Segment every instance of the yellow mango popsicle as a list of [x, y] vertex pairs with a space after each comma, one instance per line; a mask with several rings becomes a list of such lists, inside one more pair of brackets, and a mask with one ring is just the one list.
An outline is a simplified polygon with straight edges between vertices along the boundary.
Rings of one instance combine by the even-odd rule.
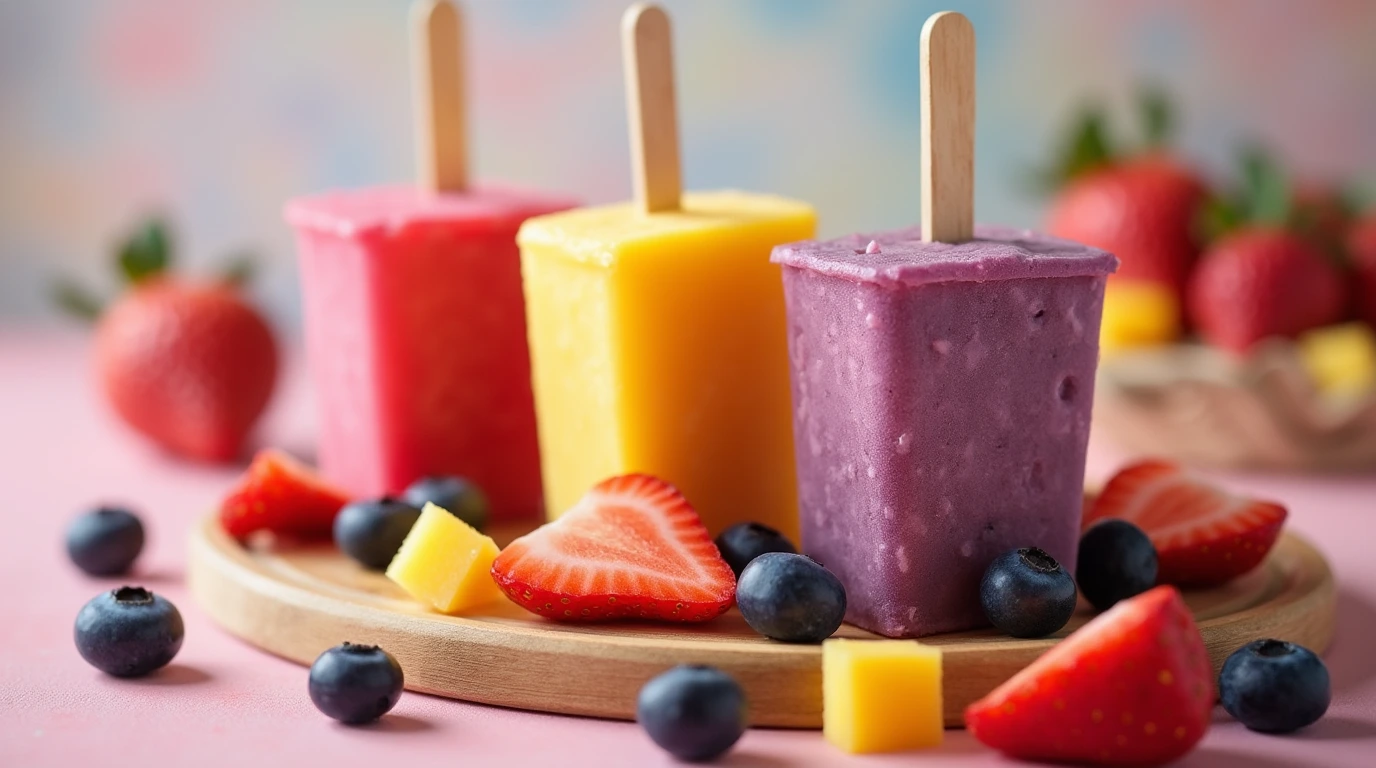
[[808, 205], [781, 198], [735, 192], [686, 194], [681, 210], [643, 215], [629, 204], [576, 210], [529, 220], [519, 233], [547, 507], [554, 515], [570, 507], [592, 485], [608, 476], [633, 472], [654, 474], [678, 486], [714, 534], [733, 522], [756, 519], [796, 537], [796, 488], [792, 446], [785, 316], [779, 269], [767, 261], [772, 245], [812, 236], [816, 217]]
[[633, 203], [580, 209], [528, 219], [519, 234], [547, 510], [554, 516], [573, 505], [591, 485], [609, 476], [632, 472], [652, 473], [677, 486], [694, 505], [712, 534], [737, 521], [756, 520], [796, 537], [798, 529], [786, 328], [780, 272], [768, 259], [772, 245], [812, 237], [816, 213], [804, 203], [773, 196], [740, 192], [680, 193], [667, 17], [657, 8], [636, 7], [627, 14], [628, 89], [639, 200]]

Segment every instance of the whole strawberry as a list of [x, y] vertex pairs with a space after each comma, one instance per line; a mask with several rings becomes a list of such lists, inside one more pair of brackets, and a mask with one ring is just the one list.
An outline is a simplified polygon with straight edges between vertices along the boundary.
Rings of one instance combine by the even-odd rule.
[[1208, 343], [1240, 355], [1266, 337], [1295, 337], [1303, 332], [1342, 320], [1347, 310], [1348, 289], [1332, 255], [1306, 225], [1292, 183], [1278, 164], [1266, 152], [1254, 147], [1242, 152], [1238, 189], [1210, 200], [1204, 220], [1214, 239], [1203, 254], [1187, 288], [1187, 308], [1201, 336]]
[[1308, 330], [1343, 319], [1346, 297], [1343, 280], [1320, 249], [1297, 234], [1273, 227], [1248, 227], [1226, 235], [1206, 251], [1188, 289], [1188, 306], [1200, 334], [1208, 343], [1236, 353], [1244, 353], [1257, 342], [1269, 336], [1294, 337]]
[[1348, 253], [1356, 279], [1356, 299], [1355, 303], [1358, 317], [1376, 326], [1376, 211], [1372, 211], [1356, 222], [1348, 232], [1346, 244]]
[[1108, 250], [1118, 257], [1121, 264], [1113, 282], [1143, 282], [1168, 287], [1177, 300], [1181, 299], [1188, 274], [1199, 252], [1194, 223], [1208, 194], [1199, 177], [1165, 149], [1173, 126], [1171, 110], [1163, 93], [1149, 89], [1141, 91], [1138, 104], [1145, 141], [1125, 152], [1119, 143], [1110, 140], [1101, 112], [1092, 109], [1082, 115], [1077, 130], [1061, 150], [1057, 166], [1047, 180], [1056, 191], [1046, 224], [1051, 234]]
[[1147, 282], [1167, 286], [1180, 296], [1199, 250], [1193, 231], [1193, 223], [1205, 195], [1205, 187], [1191, 171], [1165, 155], [1153, 154], [1106, 165], [1073, 179], [1054, 199], [1047, 225], [1049, 233], [1114, 252], [1121, 262], [1115, 280]]
[[95, 341], [95, 367], [100, 386], [116, 413], [129, 425], [175, 455], [207, 461], [227, 461], [239, 456], [245, 439], [270, 400], [277, 374], [277, 351], [272, 332], [260, 314], [243, 300], [233, 280], [193, 282], [167, 274], [171, 259], [166, 231], [157, 221], [145, 226], [121, 248], [120, 267], [133, 286], [104, 311], [68, 285], [60, 297], [69, 305], [99, 315]]

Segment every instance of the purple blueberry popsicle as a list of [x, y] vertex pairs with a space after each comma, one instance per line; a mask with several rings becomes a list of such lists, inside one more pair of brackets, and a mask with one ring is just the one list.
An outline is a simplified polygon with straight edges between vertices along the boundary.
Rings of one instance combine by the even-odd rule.
[[848, 590], [848, 622], [889, 637], [915, 637], [985, 625], [978, 597], [980, 579], [992, 558], [1013, 547], [1040, 546], [1073, 571], [1081, 512], [1083, 481], [1105, 280], [1118, 263], [1108, 252], [1026, 231], [977, 226], [974, 239], [955, 244], [923, 242], [918, 228], [778, 246], [771, 257], [782, 266], [788, 321], [803, 551], [837, 574]]

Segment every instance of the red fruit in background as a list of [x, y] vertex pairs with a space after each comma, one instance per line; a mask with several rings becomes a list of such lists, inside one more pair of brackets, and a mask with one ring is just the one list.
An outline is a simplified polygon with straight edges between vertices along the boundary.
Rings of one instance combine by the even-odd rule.
[[1084, 528], [1104, 518], [1118, 518], [1134, 523], [1148, 535], [1159, 555], [1158, 583], [1182, 586], [1212, 586], [1222, 584], [1255, 568], [1263, 561], [1280, 535], [1288, 510], [1272, 502], [1234, 495], [1170, 462], [1146, 461], [1124, 468], [1111, 479], [1084, 517]]
[[734, 600], [736, 580], [694, 509], [675, 487], [653, 476], [633, 474], [609, 478], [596, 485], [573, 507], [557, 519], [508, 544], [491, 567], [494, 579], [509, 598], [531, 612], [557, 620], [591, 621], [627, 618], [699, 623], [728, 611]]
[[351, 500], [347, 495], [324, 482], [309, 468], [282, 452], [272, 449], [264, 449], [258, 453], [238, 484], [225, 498], [220, 509], [221, 524], [230, 535], [241, 538], [260, 530], [302, 538], [323, 538], [331, 535], [334, 518], [342, 507]]
[[134, 286], [103, 314], [96, 330], [96, 363], [100, 384], [114, 409], [129, 425], [173, 453], [202, 460], [223, 461], [237, 458], [245, 439], [270, 399], [277, 373], [277, 349], [268, 324], [233, 288], [222, 284], [193, 284], [166, 277], [153, 277]]
[[1348, 232], [1346, 246], [1356, 278], [1356, 309], [1358, 317], [1376, 326], [1376, 211], [1358, 220]]
[[1199, 249], [1194, 232], [1196, 217], [1205, 197], [1205, 187], [1191, 171], [1162, 154], [1151, 154], [1107, 165], [1075, 178], [1054, 198], [1048, 221], [1048, 231], [1053, 235], [1099, 247], [1116, 255], [1121, 263], [1115, 279], [1147, 281], [1167, 285], [1178, 293], [1182, 292]]
[[1115, 605], [1045, 653], [1032, 664], [965, 711], [966, 727], [979, 742], [1019, 759], [1103, 765], [1161, 765], [1180, 758], [1194, 748], [1207, 731], [1215, 698], [1214, 675], [1201, 634], [1179, 593], [1173, 587], [1161, 586]]
[[1272, 336], [1292, 337], [1311, 329], [1342, 320], [1346, 306], [1346, 291], [1341, 276], [1318, 247], [1297, 234], [1278, 228], [1247, 227], [1223, 236], [1204, 253], [1187, 289], [1187, 308], [1201, 335], [1211, 344], [1241, 354], [1261, 339]]

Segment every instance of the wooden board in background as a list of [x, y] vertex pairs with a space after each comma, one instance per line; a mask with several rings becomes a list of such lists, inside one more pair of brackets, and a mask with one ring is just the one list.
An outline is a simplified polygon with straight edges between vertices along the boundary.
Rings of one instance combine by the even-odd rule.
[[[683, 627], [645, 623], [559, 624], [533, 615], [511, 603], [499, 602], [475, 615], [454, 618], [427, 611], [379, 573], [366, 571], [328, 545], [299, 548], [245, 548], [225, 534], [213, 517], [196, 528], [191, 547], [188, 576], [193, 594], [206, 612], [227, 630], [266, 651], [308, 665], [325, 649], [344, 641], [378, 644], [394, 655], [404, 669], [407, 689], [481, 703], [564, 714], [632, 720], [637, 692], [650, 677], [677, 663], [711, 664], [732, 674], [747, 690], [752, 725], [803, 728], [821, 727], [821, 647], [780, 644], [755, 635], [735, 610], [710, 623]], [[1222, 588], [1187, 593], [1216, 669], [1231, 651], [1256, 638], [1275, 637], [1324, 651], [1333, 635], [1336, 594], [1332, 573], [1321, 555], [1301, 537], [1286, 533], [1262, 567]], [[1014, 640], [989, 629], [924, 638], [943, 648], [945, 715], [948, 726], [960, 726], [964, 708], [1027, 665], [1057, 640]], [[1083, 608], [1057, 637], [1070, 633], [1092, 616]], [[862, 638], [874, 636], [844, 625], [837, 636]], [[501, 545], [520, 531], [496, 532]]]

